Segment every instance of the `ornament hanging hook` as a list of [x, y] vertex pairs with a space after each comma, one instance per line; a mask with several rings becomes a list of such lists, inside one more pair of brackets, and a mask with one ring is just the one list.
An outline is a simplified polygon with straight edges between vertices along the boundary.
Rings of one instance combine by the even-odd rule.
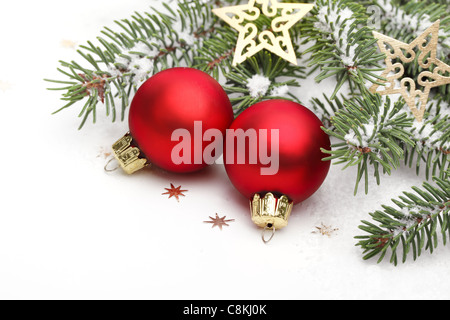
[[[274, 236], [276, 230], [274, 225], [270, 223], [266, 225], [263, 230], [262, 233], [261, 238], [262, 236], [262, 241], [266, 244], [270, 242]], [[269, 229], [273, 230], [272, 231], [269, 238], [267, 240], [266, 238], [266, 234]]]
[[[104, 170], [106, 172], [113, 172], [117, 170], [120, 166], [117, 162], [116, 158], [115, 157], [111, 157], [113, 158], [110, 158], [106, 164], [105, 163]], [[110, 169], [109, 167], [108, 169], [108, 167], [112, 161], [116, 160], [114, 161], [116, 161], [116, 165], [115, 167]]]

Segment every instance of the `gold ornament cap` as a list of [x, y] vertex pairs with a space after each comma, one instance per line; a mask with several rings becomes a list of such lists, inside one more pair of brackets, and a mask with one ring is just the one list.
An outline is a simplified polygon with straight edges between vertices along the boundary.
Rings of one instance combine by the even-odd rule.
[[293, 201], [289, 200], [287, 196], [283, 195], [279, 197], [270, 192], [265, 194], [263, 198], [261, 198], [260, 194], [255, 194], [250, 202], [250, 205], [252, 221], [258, 226], [262, 228], [280, 229], [287, 226], [289, 217], [292, 211], [293, 205]]
[[122, 169], [128, 174], [132, 174], [137, 171], [149, 165], [150, 164], [135, 143], [133, 138], [129, 131], [121, 138], [112, 145], [113, 152], [116, 159]]

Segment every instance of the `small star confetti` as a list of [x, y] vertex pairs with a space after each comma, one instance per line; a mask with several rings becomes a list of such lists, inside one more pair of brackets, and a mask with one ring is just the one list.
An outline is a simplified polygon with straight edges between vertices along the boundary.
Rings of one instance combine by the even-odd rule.
[[60, 43], [63, 48], [75, 49], [77, 45], [77, 43], [71, 40], [66, 39], [62, 39]]
[[107, 148], [103, 147], [100, 147], [99, 150], [99, 154], [98, 152], [97, 158], [102, 158], [106, 159], [110, 157], [112, 155], [112, 151]]
[[331, 226], [327, 226], [322, 223], [321, 222], [321, 226], [319, 228], [318, 226], [314, 227], [318, 230], [311, 232], [314, 233], [318, 233], [325, 236], [326, 234], [328, 237], [332, 237], [331, 236], [334, 232], [340, 230], [337, 228], [332, 228]]
[[224, 216], [220, 218], [216, 212], [216, 214], [215, 218], [214, 218], [210, 216], [211, 221], [204, 221], [204, 223], [210, 223], [214, 224], [212, 226], [213, 229], [216, 225], [217, 226], [220, 228], [221, 231], [223, 226], [230, 226], [226, 223], [228, 222], [232, 222], [235, 220], [233, 219], [226, 219], [225, 220], [226, 216]]
[[0, 90], [4, 92], [5, 92], [13, 87], [12, 86], [10, 83], [3, 81], [0, 80]]
[[187, 192], [189, 191], [187, 190], [181, 190], [181, 186], [179, 186], [175, 188], [173, 184], [171, 182], [171, 188], [166, 188], [164, 189], [168, 191], [166, 193], [162, 193], [162, 195], [169, 195], [169, 200], [171, 197], [175, 197], [179, 202], [179, 196], [186, 196], [182, 193]]

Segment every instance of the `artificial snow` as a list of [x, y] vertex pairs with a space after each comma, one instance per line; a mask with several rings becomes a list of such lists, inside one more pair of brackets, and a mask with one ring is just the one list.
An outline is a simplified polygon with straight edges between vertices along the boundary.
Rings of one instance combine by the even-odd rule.
[[[118, 76], [122, 74], [124, 69], [127, 74], [129, 74], [135, 86], [138, 86], [153, 74], [154, 66], [154, 59], [160, 52], [159, 48], [163, 48], [164, 46], [163, 42], [159, 40], [153, 40], [151, 49], [145, 42], [138, 41], [132, 49], [121, 47], [121, 54], [118, 54], [114, 64], [108, 66], [109, 73], [113, 76]], [[200, 39], [196, 39], [195, 35], [189, 32], [187, 28], [183, 28], [183, 25], [181, 21], [177, 21], [171, 25], [172, 30], [178, 35], [179, 45], [193, 46], [198, 41], [203, 41]]]
[[376, 138], [376, 133], [375, 131], [376, 127], [374, 122], [373, 119], [370, 119], [369, 123], [365, 124], [362, 126], [362, 130], [357, 132], [361, 135], [361, 142], [358, 136], [353, 129], [350, 129], [348, 134], [344, 137], [347, 142], [352, 145], [363, 148], [367, 147], [370, 145], [368, 144], [372, 142], [372, 139]]
[[289, 92], [289, 87], [286, 85], [282, 85], [284, 86], [274, 87], [271, 92], [271, 96], [282, 97], [287, 97]]
[[140, 85], [144, 81], [152, 74], [154, 67], [152, 59], [160, 52], [156, 49], [151, 49], [145, 44], [141, 42], [137, 42], [133, 48], [129, 49], [122, 47], [123, 54], [117, 56], [114, 64], [108, 65], [108, 72], [113, 76], [119, 76], [123, 74], [123, 70], [132, 75], [132, 80], [136, 86]]
[[247, 80], [247, 85], [246, 85], [249, 91], [250, 96], [254, 98], [257, 98], [266, 94], [271, 84], [271, 81], [266, 77], [262, 75], [256, 74], [251, 78]]
[[[183, 29], [182, 23], [181, 21], [177, 21], [172, 25], [172, 29], [178, 34], [179, 38], [179, 40], [184, 42], [187, 46], [193, 46], [197, 40], [194, 34], [190, 33], [187, 29]], [[198, 39], [201, 40], [201, 38]]]
[[[445, 133], [441, 131], [435, 130], [434, 126], [428, 123], [424, 122], [418, 122], [416, 119], [413, 124], [413, 128], [412, 132], [416, 140], [422, 142], [422, 145], [418, 143], [418, 147], [422, 148], [424, 147], [430, 150], [436, 148], [436, 146], [439, 146], [439, 141], [444, 134]], [[450, 149], [450, 143], [446, 142], [443, 146], [444, 149]]]
[[[321, 8], [318, 13], [317, 17], [319, 21], [314, 23], [314, 27], [319, 30], [328, 34], [329, 39], [334, 42], [341, 53], [339, 56], [343, 64], [349, 67], [353, 67], [355, 63], [355, 57], [357, 45], [352, 45], [348, 43], [350, 30], [351, 25], [356, 21], [353, 18], [353, 11], [348, 8], [341, 9], [330, 4]], [[334, 27], [334, 31], [331, 27], [332, 23]]]
[[[401, 30], [405, 34], [411, 34], [415, 38], [423, 34], [434, 22], [428, 14], [424, 14], [420, 12], [415, 15], [409, 14], [402, 9], [393, 6], [391, 1], [387, 0], [378, 0], [378, 2], [383, 9], [385, 18], [390, 22], [385, 25], [386, 31], [392, 31]], [[450, 32], [441, 28], [439, 31], [439, 38], [437, 46], [437, 53], [439, 57], [442, 53], [444, 57], [450, 55]]]

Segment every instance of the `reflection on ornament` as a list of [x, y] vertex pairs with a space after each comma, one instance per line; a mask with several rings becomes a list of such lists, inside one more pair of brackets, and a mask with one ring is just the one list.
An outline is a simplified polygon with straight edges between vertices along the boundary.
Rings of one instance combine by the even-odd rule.
[[[411, 43], [407, 44], [374, 31], [374, 36], [378, 41], [378, 45], [382, 53], [386, 54], [386, 63], [387, 67], [380, 77], [388, 79], [385, 81], [384, 89], [378, 91], [380, 84], [375, 84], [369, 89], [373, 93], [378, 93], [382, 95], [395, 94], [401, 94], [414, 115], [418, 122], [422, 122], [429, 95], [432, 88], [448, 84], [450, 84], [450, 66], [436, 58], [440, 20], [438, 20], [421, 35]], [[417, 60], [418, 65], [424, 70], [419, 75], [417, 79], [417, 84], [413, 79], [406, 77], [404, 79], [405, 64]], [[400, 86], [396, 86], [396, 81], [400, 81]], [[423, 90], [418, 88], [423, 86]], [[397, 59], [402, 62], [396, 62]]]
[[[296, 65], [297, 61], [295, 53], [289, 33], [289, 29], [307, 14], [314, 6], [314, 4], [286, 3], [279, 3], [275, 0], [251, 0], [245, 5], [240, 5], [214, 9], [213, 12], [219, 17], [239, 32], [233, 64], [235, 66], [241, 63], [261, 50], [266, 49], [280, 57]], [[260, 18], [261, 14], [272, 19], [270, 28], [261, 31], [254, 22]], [[258, 8], [256, 4], [260, 5]]]

